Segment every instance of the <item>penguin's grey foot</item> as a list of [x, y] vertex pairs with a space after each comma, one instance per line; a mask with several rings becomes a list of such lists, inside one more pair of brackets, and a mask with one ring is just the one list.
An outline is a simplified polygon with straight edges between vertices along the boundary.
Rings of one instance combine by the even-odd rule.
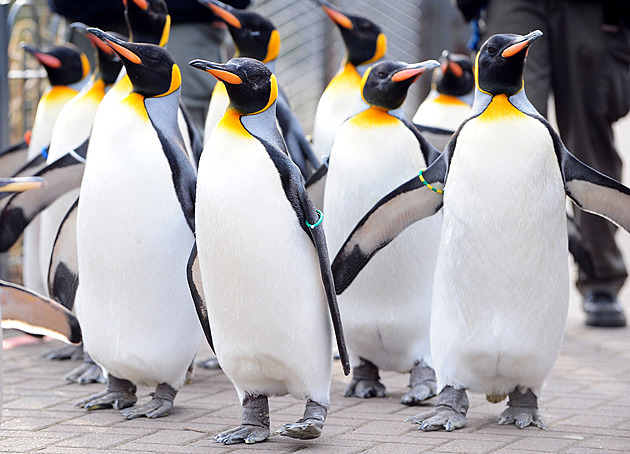
[[73, 345], [56, 348], [50, 351], [43, 355], [44, 358], [48, 360], [82, 360], [84, 355], [83, 354], [83, 346], [81, 345], [77, 346]]
[[74, 383], [82, 384], [97, 383], [107, 383], [107, 381], [100, 366], [91, 361], [84, 361], [83, 363], [64, 376], [64, 379]]
[[411, 371], [409, 384], [410, 390], [401, 398], [401, 403], [410, 406], [420, 405], [424, 401], [437, 395], [437, 389], [435, 371], [425, 363], [423, 361], [415, 362], [413, 369]]
[[251, 444], [264, 441], [270, 436], [269, 425], [270, 427], [268, 401], [267, 396], [247, 396], [243, 402], [243, 411], [241, 425], [237, 427], [221, 433], [214, 437], [213, 441], [227, 445], [231, 444], [242, 443]]
[[508, 424], [513, 424], [522, 429], [532, 424], [541, 429], [545, 429], [545, 424], [539, 411], [538, 412], [537, 398], [530, 388], [524, 393], [517, 389], [509, 394], [508, 408], [501, 413], [499, 423], [503, 425]]
[[447, 431], [451, 431], [465, 427], [467, 424], [466, 414], [469, 407], [469, 401], [467, 397], [465, 389], [456, 389], [450, 386], [447, 386], [439, 393], [435, 409], [431, 410], [406, 419], [408, 421], [420, 425], [419, 430], [428, 431], [439, 430], [443, 428]]
[[219, 363], [217, 358], [213, 357], [206, 360], [200, 361], [196, 364], [199, 366], [206, 369], [220, 369], [221, 367]]
[[353, 368], [353, 377], [351, 381], [344, 390], [344, 397], [358, 397], [363, 398], [382, 397], [386, 397], [386, 387], [380, 382], [380, 378], [377, 366], [370, 362], [362, 358], [361, 359], [361, 364], [357, 367]]
[[165, 383], [161, 383], [156, 387], [156, 391], [152, 395], [152, 400], [146, 404], [130, 408], [121, 412], [124, 417], [129, 420], [141, 417], [145, 417], [152, 419], [166, 416], [170, 414], [177, 391], [169, 385]]
[[306, 440], [318, 438], [322, 432], [327, 413], [327, 408], [319, 403], [309, 400], [307, 403], [303, 418], [291, 424], [286, 424], [280, 429], [276, 433], [280, 435]]
[[186, 373], [185, 382], [186, 384], [190, 384], [193, 382], [194, 378], [194, 360], [189, 366], [189, 367]]
[[137, 401], [136, 392], [136, 386], [131, 382], [124, 379], [120, 379], [109, 374], [107, 384], [106, 390], [76, 403], [75, 406], [89, 410], [95, 410], [107, 408], [113, 408], [117, 410], [121, 410], [134, 405]]

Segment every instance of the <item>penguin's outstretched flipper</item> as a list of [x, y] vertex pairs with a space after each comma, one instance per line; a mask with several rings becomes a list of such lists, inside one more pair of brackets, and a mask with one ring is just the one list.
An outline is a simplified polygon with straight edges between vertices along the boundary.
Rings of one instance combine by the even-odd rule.
[[630, 189], [617, 181], [608, 177], [584, 164], [564, 148], [561, 143], [555, 140], [556, 147], [562, 146], [563, 150], [560, 154], [560, 164], [565, 185], [567, 196], [580, 208], [585, 211], [597, 214], [610, 220], [630, 232]]
[[17, 329], [33, 334], [46, 335], [67, 343], [77, 344], [81, 342], [81, 331], [77, 320], [66, 308], [52, 300], [18, 285], [7, 282], [0, 281], [0, 301], [2, 308], [2, 328]]
[[75, 297], [78, 286], [78, 266], [76, 232], [77, 232], [77, 216], [79, 199], [78, 197], [67, 213], [63, 220], [57, 233], [53, 248], [49, 267], [48, 282], [49, 293], [53, 299], [59, 302], [69, 310], [73, 310]]
[[191, 293], [200, 322], [210, 348], [214, 351], [214, 346], [211, 334], [206, 303], [204, 295], [197, 251], [197, 246], [195, 241], [192, 249], [187, 266], [187, 278]]
[[30, 191], [14, 195], [0, 213], [0, 251], [5, 252], [14, 245], [30, 222], [42, 211], [64, 194], [80, 186], [85, 166], [85, 158], [87, 151], [88, 139], [76, 150], [72, 150], [57, 160], [43, 168], [34, 175], [46, 179], [47, 183], [47, 190], [34, 192]]
[[430, 166], [419, 175], [414, 177], [397, 188], [384, 197], [362, 218], [343, 245], [334, 260], [332, 266], [336, 291], [339, 295], [348, 287], [373, 256], [410, 225], [439, 211], [443, 204], [442, 188], [446, 180], [449, 153], [445, 152]]

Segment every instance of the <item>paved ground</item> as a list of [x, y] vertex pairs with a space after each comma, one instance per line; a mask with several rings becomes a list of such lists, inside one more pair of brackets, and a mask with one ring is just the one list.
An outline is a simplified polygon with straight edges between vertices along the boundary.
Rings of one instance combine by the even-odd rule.
[[[73, 403], [103, 389], [102, 385], [78, 385], [65, 382], [61, 377], [78, 362], [51, 362], [38, 357], [61, 343], [49, 340], [41, 341], [7, 332], [4, 355], [4, 411], [0, 433], [0, 452], [89, 453], [106, 451], [124, 453], [281, 453], [297, 452], [346, 454], [355, 453], [480, 453], [557, 452], [577, 454], [620, 452], [630, 452], [630, 329], [595, 329], [584, 326], [578, 297], [573, 290], [563, 348], [544, 390], [540, 405], [547, 427], [544, 431], [531, 427], [521, 430], [513, 426], [498, 426], [497, 419], [505, 404], [490, 405], [482, 396], [472, 395], [467, 428], [451, 433], [441, 432], [425, 433], [403, 420], [424, 409], [404, 407], [398, 402], [406, 389], [407, 377], [396, 373], [381, 373], [389, 392], [386, 398], [366, 400], [342, 398], [341, 393], [348, 379], [342, 376], [340, 364], [335, 363], [332, 387], [332, 406], [323, 435], [319, 440], [304, 442], [273, 435], [266, 443], [250, 446], [238, 445], [227, 448], [212, 441], [213, 434], [239, 424], [240, 408], [232, 385], [222, 372], [197, 369], [194, 382], [180, 390], [171, 416], [160, 419], [127, 421], [115, 410], [87, 411], [73, 407]], [[272, 431], [299, 418], [303, 411], [303, 403], [287, 397], [270, 400]], [[622, 144], [630, 154], [630, 118], [618, 126]], [[619, 232], [625, 255], [630, 263], [630, 234]], [[630, 287], [621, 296], [626, 311], [630, 312]], [[148, 399], [149, 388], [140, 388], [141, 403]], [[204, 346], [199, 357], [207, 357], [209, 350]]]

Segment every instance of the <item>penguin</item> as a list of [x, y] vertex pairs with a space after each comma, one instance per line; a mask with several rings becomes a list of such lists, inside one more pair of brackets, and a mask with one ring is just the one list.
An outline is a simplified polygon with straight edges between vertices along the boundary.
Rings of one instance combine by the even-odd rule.
[[[97, 115], [108, 120], [108, 128], [93, 129], [76, 215], [79, 286], [76, 293], [75, 310], [83, 332], [84, 345], [94, 361], [106, 371], [108, 389], [74, 404], [87, 410], [114, 407], [127, 419], [142, 417], [154, 418], [168, 415], [200, 343], [202, 333], [186, 281], [186, 265], [194, 240], [194, 206], [195, 170], [187, 155], [177, 120], [181, 82], [180, 71], [167, 51], [156, 45], [125, 42], [98, 29], [88, 28], [89, 32], [101, 39], [115, 51], [125, 66], [134, 90], [119, 103], [99, 107]], [[152, 399], [147, 404], [135, 406], [137, 383], [157, 387]]]
[[313, 0], [321, 7], [340, 30], [346, 49], [346, 55], [339, 70], [330, 82], [319, 99], [315, 114], [313, 130], [313, 148], [316, 154], [322, 159], [329, 154], [337, 131], [340, 125], [355, 111], [355, 107], [361, 99], [360, 93], [361, 75], [357, 67], [371, 64], [382, 58], [386, 54], [387, 42], [385, 34], [381, 31], [380, 27], [366, 18], [344, 14], [326, 0]]
[[[269, 20], [254, 12], [237, 9], [216, 0], [200, 0], [202, 4], [210, 8], [213, 13], [226, 24], [236, 48], [235, 56], [255, 58], [263, 62], [274, 72], [276, 60], [279, 53], [281, 38], [275, 27]], [[292, 160], [297, 164], [306, 179], [321, 165], [321, 160], [315, 155], [307, 139], [302, 126], [292, 109], [284, 92], [279, 88], [276, 112], [280, 129]], [[223, 115], [229, 103], [227, 92], [222, 82], [218, 81], [215, 86], [210, 102], [204, 130], [204, 141], [208, 138], [212, 129]]]
[[[31, 139], [27, 153], [28, 163], [17, 172], [14, 176], [31, 175], [45, 166], [47, 150], [50, 143], [53, 128], [60, 111], [67, 102], [76, 95], [90, 72], [90, 66], [86, 55], [71, 43], [46, 47], [39, 49], [30, 45], [23, 45], [24, 50], [32, 54], [43, 65], [46, 70], [50, 84], [39, 101], [32, 129]], [[39, 223], [36, 219], [24, 232], [23, 253], [23, 276], [25, 287], [47, 296], [47, 290], [41, 275], [41, 258], [39, 254]]]
[[408, 419], [422, 430], [454, 430], [465, 426], [469, 403], [466, 391], [485, 394], [490, 402], [499, 402], [509, 396], [508, 408], [501, 413], [499, 424], [546, 427], [537, 405], [544, 381], [551, 371], [561, 346], [567, 314], [570, 282], [567, 261], [567, 231], [565, 201], [567, 196], [581, 209], [601, 215], [630, 230], [630, 189], [585, 165], [569, 152], [547, 120], [538, 113], [526, 97], [522, 75], [526, 56], [531, 44], [543, 35], [537, 30], [525, 35], [500, 34], [490, 37], [483, 45], [475, 60], [475, 99], [470, 116], [458, 129], [439, 158], [429, 167], [382, 198], [357, 225], [333, 262], [332, 267], [338, 292], [342, 292], [371, 257], [408, 226], [441, 210], [443, 217], [442, 232], [434, 282], [431, 324], [431, 350], [438, 382], [438, 396], [435, 409]]
[[[332, 279], [321, 217], [308, 198], [299, 169], [290, 159], [275, 120], [275, 107], [278, 91], [275, 75], [260, 61], [249, 58], [234, 58], [223, 64], [194, 59], [190, 64], [211, 74], [224, 83], [230, 98], [230, 104], [224, 116], [213, 130], [202, 155], [199, 168], [195, 219], [198, 256], [191, 255], [189, 263], [189, 283], [196, 262], [199, 275], [191, 287], [204, 330], [222, 368], [234, 385], [243, 408], [242, 426], [218, 434], [213, 441], [226, 444], [261, 442], [270, 436], [268, 396], [290, 394], [307, 402], [303, 418], [294, 423], [284, 425], [277, 433], [294, 438], [309, 439], [320, 437], [328, 409], [332, 362], [332, 320], [345, 373], [349, 373], [349, 366]], [[201, 289], [196, 288], [200, 276]], [[198, 295], [207, 295], [204, 302]]]
[[[436, 394], [435, 374], [431, 366], [429, 335], [432, 283], [440, 236], [441, 216], [435, 216], [419, 223], [400, 236], [387, 250], [372, 261], [353, 285], [338, 299], [353, 371], [353, 379], [343, 392], [345, 397], [385, 397], [386, 389], [379, 379], [379, 370], [391, 370], [410, 374], [409, 391], [402, 398], [402, 404], [417, 405]], [[369, 68], [363, 77], [362, 96], [369, 108], [352, 116], [340, 126], [331, 151], [324, 199], [325, 225], [330, 253], [337, 252], [361, 216], [385, 194], [405, 181], [420, 168], [425, 168], [439, 154], [404, 115], [401, 108], [410, 86], [424, 72], [440, 65], [434, 60], [413, 64], [383, 59]]]
[[470, 114], [474, 92], [473, 60], [467, 55], [452, 53], [445, 49], [439, 59], [441, 64], [439, 69], [434, 70], [431, 91], [418, 108], [412, 119], [413, 122], [428, 140], [442, 152], [451, 135]]

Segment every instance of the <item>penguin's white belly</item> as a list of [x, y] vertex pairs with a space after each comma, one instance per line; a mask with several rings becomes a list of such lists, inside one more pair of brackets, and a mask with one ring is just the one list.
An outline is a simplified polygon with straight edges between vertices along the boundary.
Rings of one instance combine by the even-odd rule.
[[206, 144], [212, 131], [225, 112], [229, 104], [229, 98], [223, 82], [217, 82], [210, 101], [204, 127], [204, 145]]
[[488, 395], [509, 393], [518, 385], [539, 392], [556, 359], [562, 340], [567, 313], [569, 286], [565, 196], [561, 175], [549, 134], [540, 121], [522, 116], [515, 120], [487, 122], [479, 119], [472, 120], [461, 131], [450, 167], [444, 192], [443, 229], [435, 277], [431, 331], [432, 352], [440, 387], [447, 385], [462, 386]]
[[322, 158], [330, 154], [334, 139], [340, 126], [353, 112], [355, 106], [360, 99], [360, 93], [358, 89], [344, 85], [341, 90], [333, 85], [325, 90], [320, 99], [315, 114], [313, 130], [313, 148], [317, 155]]
[[[433, 277], [440, 235], [441, 214], [421, 221], [409, 228], [373, 258], [344, 293], [338, 296], [345, 334], [353, 366], [358, 366], [359, 357], [365, 358], [384, 370], [410, 371], [416, 361], [423, 359], [430, 363], [429, 331]], [[415, 175], [426, 166], [417, 141], [411, 132], [398, 120], [380, 127], [362, 128], [354, 126], [354, 117], [341, 127], [333, 146], [327, 179], [324, 203], [325, 225], [331, 257], [335, 256], [354, 227], [368, 210], [385, 195]]]
[[[76, 303], [77, 315], [82, 327], [85, 345], [93, 358], [114, 376], [149, 385], [165, 382], [177, 389], [183, 384], [187, 368], [193, 359], [201, 339], [201, 331], [187, 283], [186, 266], [194, 238], [186, 222], [175, 193], [170, 170], [155, 131], [134, 112], [118, 109], [106, 125], [96, 123], [92, 136], [88, 160], [82, 184], [77, 223], [77, 234], [80, 281]], [[122, 130], [135, 132], [123, 135]]]
[[197, 190], [196, 228], [199, 256], [211, 330], [217, 356], [222, 368], [234, 384], [242, 400], [246, 394], [280, 395], [289, 393], [298, 398], [308, 398], [327, 404], [331, 373], [331, 323], [315, 249], [310, 239], [298, 223], [295, 212], [286, 198], [276, 168], [261, 144], [248, 136], [230, 134], [217, 125], [210, 137], [208, 147], [202, 155]]

